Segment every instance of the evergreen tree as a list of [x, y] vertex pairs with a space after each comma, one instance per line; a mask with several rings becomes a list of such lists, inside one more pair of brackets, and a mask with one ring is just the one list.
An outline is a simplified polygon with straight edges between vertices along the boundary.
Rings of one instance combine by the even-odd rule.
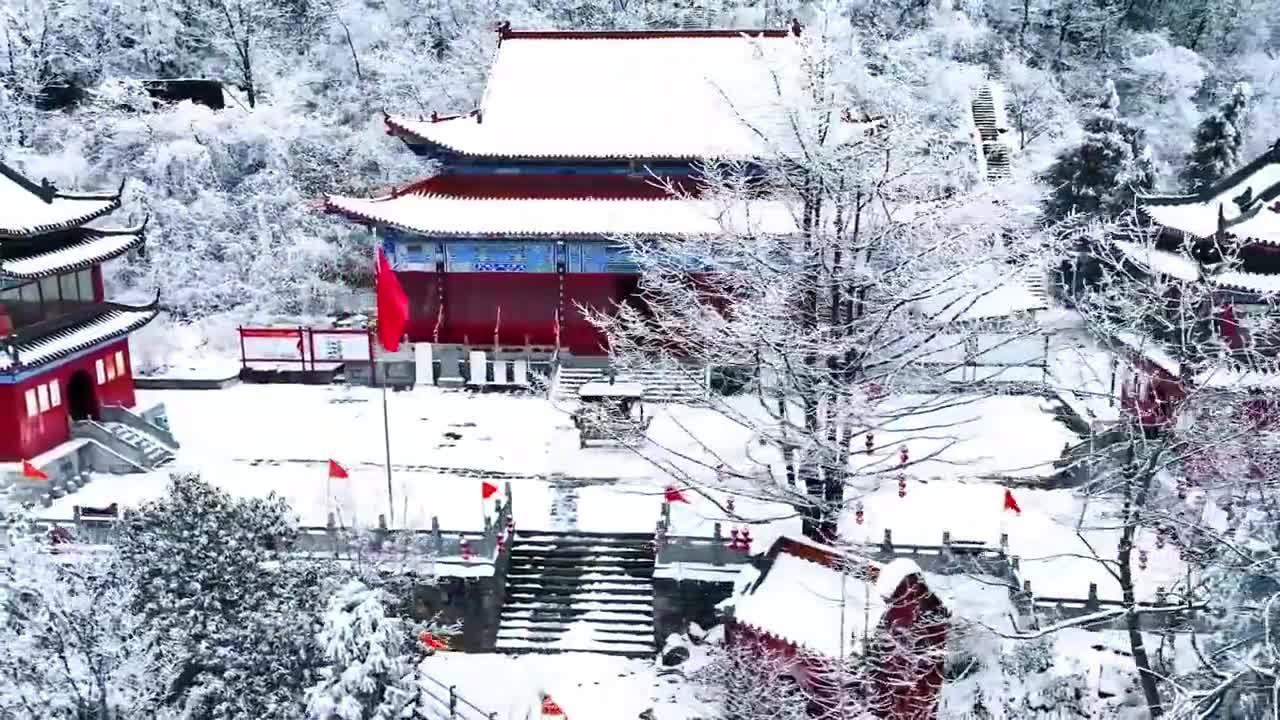
[[1084, 121], [1085, 138], [1080, 145], [1061, 152], [1043, 178], [1052, 188], [1044, 204], [1044, 214], [1049, 221], [1059, 221], [1073, 214], [1113, 217], [1131, 208], [1136, 194], [1151, 190], [1154, 185], [1154, 168], [1150, 151], [1147, 147], [1141, 130], [1120, 117], [1118, 111], [1118, 98], [1113, 82], [1108, 79], [1100, 106]]
[[314, 641], [323, 605], [314, 566], [292, 558], [284, 552], [296, 532], [286, 503], [273, 495], [263, 499], [234, 499], [193, 475], [174, 475], [165, 498], [146, 505], [128, 519], [118, 546], [124, 573], [136, 581], [135, 607], [160, 637], [179, 649], [174, 676], [166, 679], [168, 705], [184, 710], [187, 717], [203, 719], [294, 720], [303, 714], [305, 690], [315, 682], [322, 661]]
[[1240, 165], [1240, 153], [1243, 140], [1241, 125], [1247, 116], [1250, 90], [1246, 83], [1236, 83], [1229, 98], [1213, 113], [1205, 117], [1197, 129], [1193, 148], [1181, 177], [1185, 190], [1194, 193], [1200, 191], [1228, 174]]
[[419, 691], [411, 628], [407, 622], [387, 615], [382, 590], [371, 589], [358, 580], [351, 580], [330, 599], [323, 626], [317, 638], [329, 666], [321, 670], [321, 680], [309, 690], [307, 716], [312, 720], [387, 720], [408, 716], [418, 703]]

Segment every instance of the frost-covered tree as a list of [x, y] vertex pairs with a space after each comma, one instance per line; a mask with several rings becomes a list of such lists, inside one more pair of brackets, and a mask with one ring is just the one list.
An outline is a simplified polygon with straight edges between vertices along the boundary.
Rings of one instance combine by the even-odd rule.
[[117, 545], [123, 569], [138, 584], [132, 605], [159, 638], [177, 648], [176, 671], [163, 678], [165, 704], [193, 717], [215, 719], [295, 720], [304, 714], [306, 689], [315, 683], [323, 660], [315, 639], [324, 605], [323, 576], [314, 563], [294, 559], [285, 552], [296, 530], [286, 503], [274, 496], [263, 499], [234, 499], [193, 475], [173, 475], [165, 499], [146, 504], [128, 517]]
[[308, 691], [307, 717], [313, 720], [392, 720], [412, 715], [419, 702], [420, 680], [415, 665], [417, 659], [410, 624], [401, 619], [388, 616], [382, 592], [354, 579], [338, 590], [330, 599], [324, 617], [324, 625], [316, 638], [329, 665], [321, 670], [321, 680]]
[[0, 553], [0, 716], [42, 718], [53, 720], [109, 720], [158, 716], [170, 652], [133, 606], [135, 584], [110, 556], [88, 556], [69, 563], [57, 555], [43, 537], [22, 533]]
[[1197, 129], [1194, 141], [1194, 145], [1181, 176], [1184, 188], [1188, 192], [1195, 193], [1223, 178], [1240, 165], [1243, 136], [1243, 125], [1247, 118], [1250, 91], [1247, 83], [1236, 83], [1233, 87], [1229, 98], [1213, 113], [1204, 118]]
[[[860, 454], [863, 436], [962, 401], [941, 396], [900, 403], [895, 394], [945, 385], [944, 375], [960, 362], [968, 328], [962, 318], [971, 306], [1003, 282], [1017, 282], [1017, 274], [998, 270], [1005, 247], [993, 240], [1007, 233], [1015, 246], [1022, 244], [1002, 203], [970, 192], [964, 178], [975, 178], [966, 117], [970, 88], [982, 75], [973, 68], [931, 56], [928, 43], [910, 37], [877, 76], [866, 75], [852, 38], [831, 39], [818, 28], [804, 32], [799, 62], [780, 69], [765, 119], [743, 116], [774, 153], [747, 166], [711, 164], [704, 173], [705, 198], [727, 221], [722, 233], [692, 238], [623, 238], [640, 269], [643, 305], [594, 318], [609, 333], [611, 350], [620, 363], [710, 367], [745, 379], [750, 397], [712, 397], [708, 403], [729, 422], [750, 430], [760, 443], [752, 465], [717, 473], [713, 467], [658, 461], [684, 483], [788, 503], [801, 515], [807, 536], [831, 538], [842, 510], [898, 473], [895, 448], [879, 446], [871, 458]], [[776, 216], [789, 216], [798, 232], [767, 232], [746, 210], [749, 199], [768, 198]], [[885, 118], [873, 128], [845, 112], [848, 108]], [[691, 277], [688, 268], [701, 268], [701, 277]]]
[[1151, 155], [1139, 129], [1119, 116], [1119, 100], [1114, 83], [1108, 80], [1105, 86], [1101, 103], [1083, 122], [1084, 137], [1080, 145], [1064, 150], [1042, 179], [1051, 187], [1044, 204], [1044, 214], [1049, 221], [1063, 220], [1073, 215], [1115, 217], [1132, 207], [1135, 194], [1152, 189], [1155, 181]]

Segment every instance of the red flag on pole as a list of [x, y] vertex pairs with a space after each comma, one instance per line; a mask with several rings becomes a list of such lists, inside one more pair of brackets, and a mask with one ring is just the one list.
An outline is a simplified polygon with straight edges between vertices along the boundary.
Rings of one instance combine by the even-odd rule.
[[336, 479], [347, 479], [349, 476], [348, 471], [341, 464], [331, 459], [328, 462], [328, 477]]
[[670, 503], [680, 502], [689, 503], [689, 501], [683, 494], [683, 493], [674, 486], [667, 486], [664, 494], [665, 502]]
[[1003, 509], [1004, 511], [1012, 510], [1016, 514], [1020, 514], [1021, 510], [1013, 495], [1009, 489], [1004, 489]]
[[38, 468], [37, 468], [25, 459], [22, 464], [22, 476], [26, 478], [45, 480], [49, 479], [48, 475]]
[[545, 694], [542, 699], [541, 718], [565, 718], [565, 713], [551, 697], [549, 694]]
[[447, 642], [437, 639], [431, 632], [423, 632], [420, 637], [421, 642], [428, 648], [436, 650], [449, 650], [450, 648]]
[[487, 500], [497, 493], [499, 489], [496, 485], [488, 482], [482, 482], [482, 500]]
[[404, 333], [409, 314], [408, 299], [383, 250], [379, 248], [377, 252], [376, 290], [377, 312], [377, 328], [380, 342], [384, 348], [391, 352], [397, 351]]

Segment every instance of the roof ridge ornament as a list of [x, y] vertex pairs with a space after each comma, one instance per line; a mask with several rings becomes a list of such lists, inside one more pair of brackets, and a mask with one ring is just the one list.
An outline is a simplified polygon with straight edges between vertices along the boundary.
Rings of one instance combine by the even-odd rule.
[[790, 22], [790, 32], [794, 35], [798, 37], [802, 34], [803, 27], [798, 18], [793, 17]]

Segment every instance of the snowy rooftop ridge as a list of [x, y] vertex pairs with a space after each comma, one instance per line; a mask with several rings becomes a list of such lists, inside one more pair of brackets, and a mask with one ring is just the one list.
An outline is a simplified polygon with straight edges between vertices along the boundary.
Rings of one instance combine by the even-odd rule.
[[0, 275], [22, 279], [35, 279], [60, 273], [82, 269], [119, 256], [143, 244], [142, 226], [130, 229], [110, 230], [91, 230], [78, 240], [49, 248], [39, 247], [28, 253], [17, 253], [12, 257], [4, 258], [5, 253], [0, 250]]
[[[427, 143], [460, 155], [541, 158], [691, 159], [713, 157], [748, 158], [766, 155], [765, 141], [744, 121], [767, 125], [777, 113], [773, 76], [797, 71], [801, 48], [794, 30], [556, 32], [504, 31], [479, 108], [462, 115], [418, 120], [393, 114], [385, 117], [389, 132], [416, 143]], [[795, 87], [783, 78], [782, 87]]]
[[0, 162], [0, 238], [22, 238], [76, 227], [113, 211], [120, 206], [120, 193], [64, 193], [47, 183], [36, 183], [5, 163]]
[[1199, 193], [1187, 195], [1161, 195], [1139, 196], [1138, 203], [1143, 213], [1156, 223], [1201, 238], [1211, 237], [1221, 229], [1233, 236], [1271, 245], [1280, 245], [1280, 142], [1265, 153], [1235, 172]]

